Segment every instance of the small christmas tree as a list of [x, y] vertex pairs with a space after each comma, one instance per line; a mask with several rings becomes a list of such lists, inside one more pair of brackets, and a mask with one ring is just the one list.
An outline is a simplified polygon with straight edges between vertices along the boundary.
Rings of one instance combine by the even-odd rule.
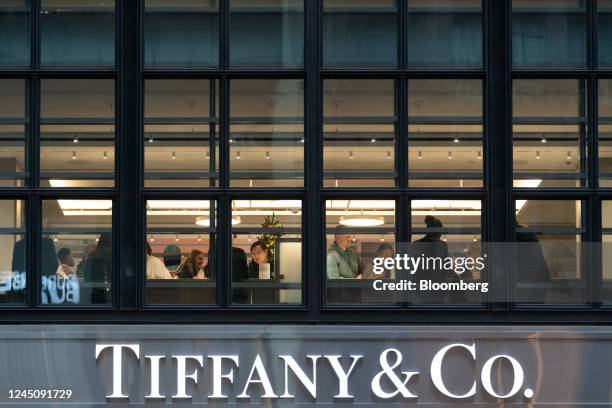
[[[279, 233], [264, 233], [256, 238], [263, 242], [267, 246], [269, 253], [271, 260], [274, 255], [275, 245], [278, 240], [283, 236]], [[271, 216], [265, 216], [264, 222], [260, 225], [265, 228], [282, 228], [280, 221], [273, 212]]]

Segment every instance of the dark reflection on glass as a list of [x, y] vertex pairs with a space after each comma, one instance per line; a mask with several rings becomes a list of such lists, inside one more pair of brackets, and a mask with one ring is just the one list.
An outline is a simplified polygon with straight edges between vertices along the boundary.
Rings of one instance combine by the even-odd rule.
[[323, 150], [324, 182], [326, 187], [392, 187], [396, 185], [395, 134], [396, 125], [394, 87], [394, 80], [362, 79], [330, 79], [324, 81], [323, 112], [324, 152]]
[[219, 53], [218, 47], [219, 39], [219, 5], [217, 0], [146, 0], [144, 23], [145, 66], [149, 68], [204, 68], [217, 66]]
[[115, 94], [114, 81], [110, 79], [44, 79], [41, 83], [41, 99], [40, 154], [41, 186], [48, 187], [112, 187], [114, 183], [115, 121]]
[[5, 0], [0, 3], [0, 67], [28, 67], [30, 63], [30, 4], [29, 0]]
[[25, 133], [29, 120], [26, 110], [26, 82], [22, 79], [0, 79], [0, 186], [5, 187], [22, 187], [27, 173], [24, 150], [25, 148]]
[[356, 2], [344, 0], [323, 0], [323, 64], [327, 67], [370, 67], [374, 68], [393, 67], [397, 66], [397, 8], [395, 0], [369, 0]]
[[231, 260], [232, 292], [231, 299], [232, 303], [245, 305], [254, 304], [302, 304], [302, 202], [298, 200], [270, 200], [266, 199], [248, 200], [232, 200], [232, 237]]
[[514, 301], [520, 303], [553, 304], [557, 303], [570, 304], [577, 304], [586, 302], [585, 280], [587, 273], [583, 265], [585, 260], [581, 258], [580, 244], [583, 240], [584, 230], [582, 226], [582, 202], [566, 200], [516, 200], [516, 247], [514, 271], [515, 275], [514, 280], [516, 287]]
[[163, 305], [182, 304], [216, 304], [216, 281], [214, 257], [216, 222], [215, 200], [149, 200], [146, 205], [147, 217], [147, 239], [144, 250], [146, 258], [146, 303], [151, 304]]
[[46, 67], [111, 67], [115, 65], [115, 0], [82, 0], [77, 3], [69, 0], [41, 0], [41, 66]]
[[59, 199], [57, 200], [43, 200], [42, 205], [42, 214], [43, 222], [39, 261], [41, 285], [40, 303], [44, 305], [109, 305], [112, 301], [112, 292], [114, 276], [112, 221], [112, 199]]
[[217, 185], [219, 163], [217, 138], [218, 132], [218, 88], [216, 80], [146, 80], [145, 85], [144, 149], [145, 187], [208, 187]]
[[25, 303], [26, 297], [26, 284], [29, 262], [26, 260], [34, 258], [27, 255], [26, 227], [26, 209], [24, 200], [0, 200], [0, 229], [2, 229], [2, 233], [0, 233], [0, 246], [2, 254], [0, 258], [0, 304], [8, 304]]
[[415, 68], [482, 68], [482, 23], [481, 0], [409, 0], [408, 5], [408, 41], [408, 65]]
[[608, 67], [612, 66], [612, 0], [598, 0], [597, 3], [598, 12], [597, 17], [597, 36], [598, 64], [602, 67]]
[[584, 67], [586, 62], [586, 6], [584, 0], [512, 0], [512, 50], [514, 67], [536, 67], [573, 68]]
[[303, 0], [230, 0], [230, 37], [229, 41], [230, 65], [234, 67], [269, 67], [298, 68], [303, 66], [304, 56], [304, 7]]
[[261, 80], [232, 80], [230, 87], [230, 162], [232, 187], [298, 187], [303, 186], [304, 158], [304, 89], [302, 80], [286, 79], [280, 80], [259, 79]]
[[409, 185], [416, 187], [482, 187], [483, 179], [483, 96], [482, 82], [478, 80], [435, 79], [437, 80], [411, 80], [408, 85], [409, 159]]
[[587, 128], [585, 90], [586, 83], [582, 80], [566, 79], [548, 79], [544, 80], [513, 80], [513, 140], [514, 186], [521, 188], [580, 187], [586, 183], [586, 138]]

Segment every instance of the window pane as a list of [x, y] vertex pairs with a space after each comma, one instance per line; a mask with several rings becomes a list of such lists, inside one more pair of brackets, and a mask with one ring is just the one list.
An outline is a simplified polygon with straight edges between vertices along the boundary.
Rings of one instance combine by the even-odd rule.
[[114, 81], [105, 79], [46, 79], [41, 82], [40, 172], [40, 184], [44, 187], [112, 187], [114, 183], [115, 111]]
[[26, 81], [22, 79], [0, 79], [0, 187], [22, 187], [24, 184], [24, 179], [27, 174], [24, 151], [25, 145], [25, 134], [29, 119], [26, 113]]
[[514, 186], [532, 188], [559, 187], [579, 187], [584, 184], [586, 175], [586, 118], [585, 85], [584, 81], [567, 79], [553, 80], [514, 80], [513, 85], [513, 104], [514, 170]]
[[483, 151], [482, 82], [478, 80], [437, 80], [413, 80], [408, 83], [409, 125], [409, 166], [410, 186], [417, 187], [483, 187]]
[[145, 65], [149, 68], [204, 68], [217, 66], [219, 53], [218, 47], [219, 39], [219, 5], [217, 0], [145, 0], [144, 32], [145, 40]]
[[324, 80], [324, 98], [323, 102], [324, 122], [323, 126], [324, 138], [324, 183], [326, 187], [392, 187], [396, 185], [395, 154], [395, 100], [393, 80], [348, 79], [342, 80]]
[[231, 218], [233, 236], [231, 252], [232, 270], [232, 304], [302, 304], [302, 202], [298, 200], [275, 200], [257, 199], [255, 200], [233, 200]]
[[[145, 84], [145, 127], [144, 131], [145, 163], [145, 187], [209, 187], [217, 185], [217, 174], [219, 162], [217, 136], [218, 132], [217, 115], [217, 82], [213, 80], [147, 80]], [[211, 104], [211, 96], [215, 102]]]
[[110, 67], [115, 65], [115, 0], [41, 0], [41, 36], [41, 66], [46, 67]]
[[286, 79], [282, 80], [233, 80], [230, 85], [230, 162], [232, 187], [298, 187], [303, 186], [304, 154], [304, 93], [302, 80]]
[[587, 272], [582, 264], [585, 260], [581, 256], [580, 245], [583, 240], [584, 230], [582, 224], [582, 202], [566, 200], [562, 201], [540, 200], [517, 200], [515, 204], [516, 212], [516, 253], [514, 301], [524, 303], [562, 303], [573, 304], [584, 303], [586, 294], [585, 285]]
[[598, 11], [597, 20], [598, 24], [597, 45], [599, 66], [604, 67], [608, 67], [612, 66], [612, 0], [598, 0], [597, 3]]
[[380, 68], [397, 66], [397, 9], [395, 0], [367, 0], [358, 2], [347, 0], [323, 0], [323, 64], [327, 67], [371, 67]]
[[30, 4], [29, 0], [4, 0], [0, 5], [0, 67], [27, 67], [30, 63]]
[[584, 67], [586, 62], [586, 28], [585, 24], [586, 6], [584, 0], [512, 0], [512, 49], [514, 67], [530, 67], [573, 68]]
[[415, 68], [482, 68], [482, 25], [481, 0], [409, 0], [408, 5], [408, 65]]
[[42, 204], [43, 234], [40, 244], [41, 295], [40, 302], [44, 305], [66, 304], [97, 305], [110, 304], [112, 300], [112, 284], [114, 277], [112, 222], [112, 200], [108, 199], [59, 199], [57, 200], [44, 200]]
[[211, 256], [215, 243], [216, 221], [215, 200], [148, 200], [147, 205], [146, 279], [146, 303], [151, 304], [216, 304], [215, 271]]
[[326, 302], [330, 304], [357, 304], [362, 303], [395, 304], [399, 301], [393, 294], [376, 292], [372, 286], [372, 280], [394, 281], [397, 277], [394, 270], [385, 271], [384, 275], [377, 275], [373, 269], [373, 258], [378, 256], [385, 257], [393, 257], [395, 250], [395, 200], [351, 200], [326, 200], [326, 244], [327, 248], [326, 267]]
[[31, 265], [28, 260], [35, 259], [27, 254], [26, 227], [26, 209], [24, 200], [0, 200], [0, 248], [4, 248], [0, 260], [0, 304], [13, 304], [26, 302], [26, 277], [28, 270]]
[[[420, 256], [446, 259], [450, 258], [467, 257], [476, 258], [482, 256], [481, 238], [481, 202], [477, 200], [465, 200], [438, 199], [434, 200], [413, 200], [411, 204], [412, 250]], [[427, 280], [437, 283], [457, 282], [461, 280], [467, 283], [487, 281], [487, 277], [482, 274], [487, 271], [480, 271], [474, 268], [470, 270], [456, 270], [438, 269], [434, 268], [420, 271], [411, 278], [415, 280]], [[417, 303], [461, 304], [470, 303], [480, 303], [485, 300], [478, 291], [465, 291], [447, 292], [427, 290], [414, 293], [412, 301]]]
[[601, 187], [612, 187], [612, 80], [601, 79], [598, 84], [599, 98], [598, 104], [599, 120], [598, 124], [599, 144], [599, 174], [600, 178], [599, 182]]
[[230, 66], [235, 67], [268, 67], [299, 68], [303, 66], [304, 56], [304, 7], [303, 0], [230, 0]]
[[601, 254], [600, 260], [602, 267], [602, 278], [603, 290], [601, 290], [602, 301], [609, 304], [612, 299], [612, 201], [608, 200], [604, 200], [602, 203], [602, 221]]

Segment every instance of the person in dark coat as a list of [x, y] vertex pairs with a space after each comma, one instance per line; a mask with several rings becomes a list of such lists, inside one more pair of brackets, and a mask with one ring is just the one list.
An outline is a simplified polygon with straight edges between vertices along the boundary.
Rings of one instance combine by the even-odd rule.
[[[529, 232], [520, 232], [520, 229], [524, 227], [517, 223], [516, 228], [517, 231], [516, 236], [517, 247], [516, 252], [516, 272], [517, 282], [522, 283], [534, 283], [539, 284], [551, 282], [550, 272], [543, 253], [539, 239], [536, 234]], [[519, 297], [514, 301], [536, 303], [545, 303], [547, 289], [540, 287], [520, 290], [517, 291]]]
[[112, 241], [111, 234], [105, 233], [100, 235], [98, 243], [95, 250], [90, 253], [87, 262], [84, 281], [95, 285], [91, 289], [91, 304], [103, 304], [110, 303], [111, 299], [111, 294], [110, 289], [113, 276], [112, 253]]

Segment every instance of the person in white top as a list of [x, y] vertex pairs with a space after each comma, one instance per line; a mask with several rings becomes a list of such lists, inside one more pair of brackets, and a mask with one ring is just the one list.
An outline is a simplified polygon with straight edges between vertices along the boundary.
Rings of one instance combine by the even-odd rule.
[[61, 248], [57, 253], [58, 259], [60, 263], [57, 269], [56, 274], [59, 278], [67, 278], [71, 275], [76, 277], [75, 261], [69, 248]]
[[147, 279], [173, 279], [172, 276], [164, 264], [162, 260], [152, 255], [152, 248], [147, 242], [146, 244], [147, 259], [146, 266], [146, 275]]

